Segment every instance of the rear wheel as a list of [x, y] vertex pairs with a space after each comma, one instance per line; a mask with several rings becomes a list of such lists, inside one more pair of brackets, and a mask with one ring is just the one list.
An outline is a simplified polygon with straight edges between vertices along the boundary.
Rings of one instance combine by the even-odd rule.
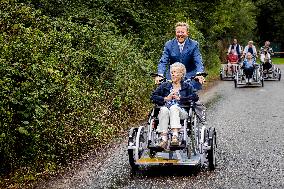
[[264, 87], [264, 79], [261, 79], [261, 86]]
[[234, 85], [236, 89], [237, 87], [237, 81], [238, 80], [234, 79]]

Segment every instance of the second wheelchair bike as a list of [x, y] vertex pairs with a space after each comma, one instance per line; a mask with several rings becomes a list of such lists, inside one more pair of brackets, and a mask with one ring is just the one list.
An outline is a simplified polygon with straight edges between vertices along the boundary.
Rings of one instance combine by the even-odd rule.
[[[281, 70], [274, 65], [275, 64], [269, 63], [265, 63], [261, 64], [261, 72], [262, 70], [264, 80], [276, 80], [280, 81], [281, 79]], [[271, 68], [267, 69], [264, 69], [265, 65], [266, 64], [270, 64]]]
[[245, 73], [244, 75], [244, 70], [241, 68], [239, 72], [237, 72], [234, 78], [234, 85], [236, 89], [239, 86], [259, 86], [264, 87], [263, 71], [262, 73], [261, 68], [258, 64], [255, 64], [255, 65], [252, 78], [251, 77], [252, 81], [250, 82], [248, 82], [248, 77], [247, 79]]

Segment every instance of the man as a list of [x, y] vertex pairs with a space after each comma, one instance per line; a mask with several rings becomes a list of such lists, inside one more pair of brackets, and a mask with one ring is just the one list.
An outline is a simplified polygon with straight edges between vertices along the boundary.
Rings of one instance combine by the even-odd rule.
[[241, 56], [241, 47], [238, 43], [236, 37], [235, 39], [234, 37], [233, 42], [229, 47], [228, 50], [227, 55], [229, 55], [232, 49], [233, 49], [236, 55], [238, 55], [238, 58], [242, 57]]
[[[204, 67], [202, 61], [201, 52], [200, 54], [199, 46], [197, 42], [188, 38], [188, 31], [189, 27], [187, 23], [178, 22], [175, 28], [176, 38], [173, 39], [166, 42], [162, 56], [158, 65], [158, 73], [160, 76], [155, 77], [155, 84], [159, 84], [162, 77], [166, 72], [166, 78], [170, 80], [170, 76], [169, 67], [170, 65], [176, 62], [180, 62], [185, 65], [187, 72], [185, 77], [190, 78], [195, 75], [198, 80], [200, 85], [205, 81], [203, 76], [196, 76], [197, 73], [204, 72]], [[195, 88], [201, 88], [196, 82]]]

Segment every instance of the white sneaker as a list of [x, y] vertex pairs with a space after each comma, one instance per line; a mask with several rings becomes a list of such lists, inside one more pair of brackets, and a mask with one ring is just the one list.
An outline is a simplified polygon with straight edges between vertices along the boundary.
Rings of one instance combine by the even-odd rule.
[[250, 84], [252, 82], [252, 78], [251, 77], [248, 81]]
[[250, 82], [249, 81], [248, 77], [247, 79], [246, 77], [246, 83]]

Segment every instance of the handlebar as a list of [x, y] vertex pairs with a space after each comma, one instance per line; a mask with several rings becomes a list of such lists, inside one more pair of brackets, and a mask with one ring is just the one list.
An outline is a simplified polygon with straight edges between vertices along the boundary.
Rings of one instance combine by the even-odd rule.
[[206, 77], [208, 74], [209, 73], [201, 72], [199, 73], [198, 73], [194, 76], [191, 77], [191, 79], [193, 79], [197, 76], [201, 76]]
[[163, 76], [160, 75], [156, 73], [151, 73], [150, 75], [153, 77], [160, 77], [163, 79], [159, 80], [160, 83], [165, 82], [168, 80]]
[[[194, 76], [191, 77], [187, 79], [187, 81], [191, 81], [194, 80], [198, 82], [199, 81], [197, 77], [196, 79], [196, 76], [201, 76], [205, 77], [209, 74], [205, 72], [201, 72], [199, 73], [198, 73]], [[150, 75], [153, 77], [157, 77], [158, 76], [163, 78], [159, 81], [162, 82], [166, 82], [167, 80], [165, 77], [160, 75], [156, 73], [151, 73]]]

